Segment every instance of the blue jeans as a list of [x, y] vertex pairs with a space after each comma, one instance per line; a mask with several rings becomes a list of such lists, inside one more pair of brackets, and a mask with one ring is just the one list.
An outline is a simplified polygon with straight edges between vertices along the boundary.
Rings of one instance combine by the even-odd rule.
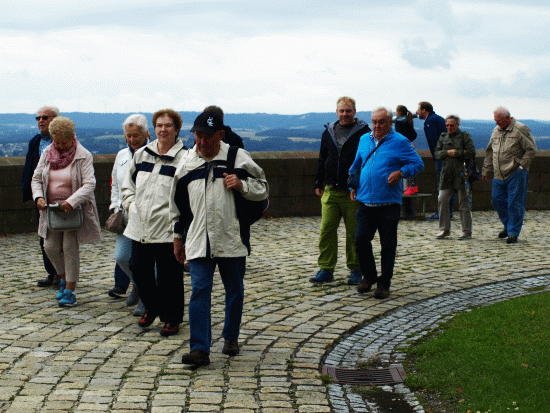
[[492, 192], [492, 204], [498, 214], [500, 219], [509, 235], [519, 236], [522, 226], [525, 211], [528, 182], [528, 172], [523, 169], [518, 169], [514, 172], [506, 180], [493, 179]]
[[[115, 259], [118, 265], [122, 269], [125, 274], [123, 275], [127, 278], [126, 282], [129, 284], [130, 280], [132, 280], [132, 274], [129, 266], [129, 262], [131, 257], [132, 249], [132, 240], [122, 234], [117, 234], [115, 250]], [[115, 285], [117, 285], [117, 275], [115, 271]], [[120, 278], [123, 279], [122, 275]]]
[[[390, 288], [393, 272], [396, 254], [397, 242], [397, 232], [400, 214], [400, 205], [394, 204], [385, 206], [371, 207], [366, 206], [360, 202], [357, 212], [356, 219], [356, 248], [362, 273], [366, 280], [372, 284], [377, 283], [378, 287], [387, 289]], [[376, 264], [373, 252], [372, 241], [377, 230], [378, 230], [381, 247], [381, 276], [377, 278], [377, 273]]]
[[211, 326], [211, 295], [214, 272], [217, 264], [225, 290], [225, 321], [222, 335], [225, 340], [238, 340], [242, 316], [244, 297], [244, 286], [243, 282], [246, 268], [246, 257], [236, 257], [234, 258], [202, 258], [190, 260], [189, 265], [191, 277], [192, 292], [189, 304], [190, 338], [190, 350], [201, 350], [209, 353], [212, 339]]

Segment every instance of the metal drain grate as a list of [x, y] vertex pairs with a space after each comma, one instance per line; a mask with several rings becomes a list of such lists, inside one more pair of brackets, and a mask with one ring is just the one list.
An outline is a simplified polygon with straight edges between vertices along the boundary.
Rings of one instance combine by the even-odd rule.
[[330, 376], [335, 383], [346, 384], [390, 384], [403, 382], [406, 377], [405, 371], [401, 365], [399, 365], [381, 369], [370, 369], [366, 370], [350, 369], [344, 369], [327, 366], [323, 366], [322, 370], [322, 374]]

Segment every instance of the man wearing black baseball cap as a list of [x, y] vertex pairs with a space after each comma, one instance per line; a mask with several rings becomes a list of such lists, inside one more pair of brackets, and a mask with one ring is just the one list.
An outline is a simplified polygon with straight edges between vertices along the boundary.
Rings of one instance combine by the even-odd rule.
[[192, 285], [192, 293], [189, 302], [190, 337], [190, 352], [182, 355], [182, 363], [199, 367], [210, 363], [211, 329], [211, 295], [214, 271], [217, 265], [225, 290], [225, 322], [222, 334], [225, 341], [222, 351], [225, 355], [236, 356], [240, 351], [238, 340], [244, 300], [244, 276], [246, 268], [246, 257], [250, 252], [249, 238], [243, 235], [243, 223], [239, 221], [235, 202], [236, 190], [245, 199], [253, 201], [265, 200], [268, 196], [268, 185], [263, 170], [255, 163], [247, 152], [239, 148], [236, 153], [233, 173], [228, 173], [228, 157], [230, 145], [222, 141], [225, 132], [222, 119], [213, 111], [205, 111], [197, 117], [191, 130], [195, 137], [195, 145], [181, 161], [175, 173], [170, 200], [170, 209], [174, 234], [174, 254], [181, 264], [188, 259]]

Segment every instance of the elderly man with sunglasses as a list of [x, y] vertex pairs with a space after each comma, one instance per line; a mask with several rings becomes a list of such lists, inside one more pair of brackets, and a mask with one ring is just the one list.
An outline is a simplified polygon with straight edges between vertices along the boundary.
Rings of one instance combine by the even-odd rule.
[[[59, 116], [59, 109], [54, 106], [43, 106], [38, 110], [36, 118], [39, 133], [30, 140], [23, 173], [22, 182], [23, 202], [33, 199], [32, 195], [31, 182], [34, 172], [40, 157], [46, 147], [52, 143], [48, 128], [50, 123], [55, 117]], [[40, 244], [44, 265], [48, 275], [46, 279], [38, 281], [38, 286], [43, 287], [51, 286], [55, 281], [56, 271], [46, 254], [44, 248], [44, 239], [40, 237]]]

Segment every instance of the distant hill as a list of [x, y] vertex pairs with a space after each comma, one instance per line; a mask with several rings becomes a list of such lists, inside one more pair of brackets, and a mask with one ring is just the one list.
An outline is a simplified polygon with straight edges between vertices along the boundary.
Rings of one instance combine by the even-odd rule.
[[[334, 111], [325, 113], [309, 113], [298, 115], [288, 115], [257, 113], [235, 114], [226, 114], [225, 123], [231, 126], [234, 131], [243, 137], [245, 148], [250, 151], [293, 151], [318, 150], [324, 125], [337, 119]], [[78, 138], [92, 153], [115, 153], [125, 145], [122, 136], [122, 123], [130, 113], [91, 113], [72, 112], [61, 114], [75, 120]], [[27, 150], [25, 146], [31, 137], [38, 133], [34, 114], [0, 114], [0, 155], [12, 156], [24, 154]], [[493, 121], [486, 120], [463, 120], [460, 127], [471, 134], [477, 149], [485, 149], [495, 125]], [[533, 120], [520, 120], [529, 126], [537, 142], [539, 149], [550, 149], [550, 123]], [[199, 112], [179, 112], [184, 122], [180, 136], [184, 143], [191, 146], [193, 139], [189, 130]], [[428, 147], [423, 130], [423, 121], [416, 119], [414, 121], [418, 136], [415, 142], [416, 149], [427, 151]], [[358, 112], [357, 117], [371, 123], [370, 112]], [[153, 113], [144, 113], [150, 123]], [[14, 149], [6, 151], [6, 144], [10, 144]], [[154, 131], [151, 124], [150, 133], [154, 138]]]

